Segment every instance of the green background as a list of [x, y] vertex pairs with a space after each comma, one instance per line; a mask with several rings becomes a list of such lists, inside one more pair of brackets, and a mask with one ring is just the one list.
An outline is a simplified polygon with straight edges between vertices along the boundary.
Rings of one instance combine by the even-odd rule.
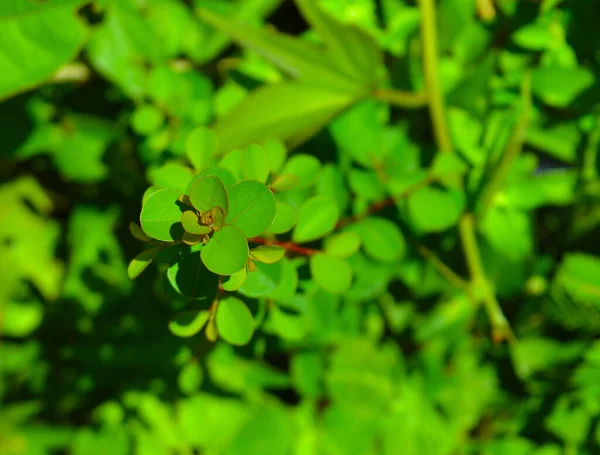
[[[567, 455], [600, 453], [600, 184], [597, 159], [600, 141], [600, 2], [593, 0], [297, 0], [9, 0], [0, 3], [0, 453], [4, 455], [53, 454], [397, 455]], [[256, 262], [239, 291], [217, 292], [218, 278], [207, 271], [197, 287], [197, 255], [182, 246], [162, 251], [137, 280], [128, 278], [128, 264], [144, 247], [129, 231], [129, 223], [139, 223], [143, 197], [150, 186], [185, 193], [200, 172], [217, 174], [229, 191], [234, 182], [248, 178], [266, 183], [278, 199], [274, 223], [249, 245], [274, 244], [286, 248], [286, 257], [273, 264]], [[201, 330], [215, 294], [221, 301], [215, 320], [221, 336], [212, 343]], [[206, 301], [184, 297], [191, 285]]]

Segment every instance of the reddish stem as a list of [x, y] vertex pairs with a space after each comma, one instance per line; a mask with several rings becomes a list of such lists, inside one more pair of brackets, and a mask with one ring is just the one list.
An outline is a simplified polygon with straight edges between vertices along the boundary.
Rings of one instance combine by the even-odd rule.
[[250, 242], [256, 243], [264, 245], [274, 245], [279, 246], [289, 251], [295, 252], [295, 253], [306, 256], [310, 256], [320, 252], [320, 250], [303, 247], [296, 244], [292, 242], [286, 241], [281, 241], [270, 239], [266, 239], [259, 237], [255, 237], [247, 240]]

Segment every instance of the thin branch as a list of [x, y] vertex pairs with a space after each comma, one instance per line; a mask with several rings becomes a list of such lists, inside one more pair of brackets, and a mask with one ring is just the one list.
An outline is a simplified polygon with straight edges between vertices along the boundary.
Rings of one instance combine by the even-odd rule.
[[320, 250], [303, 247], [292, 242], [288, 241], [280, 241], [272, 239], [266, 239], [259, 237], [249, 238], [248, 241], [251, 242], [264, 245], [274, 245], [279, 246], [289, 251], [305, 256], [310, 256], [315, 254], [321, 252]]
[[532, 104], [531, 97], [531, 80], [530, 73], [527, 73], [522, 83], [521, 92], [522, 103], [520, 116], [511, 133], [505, 150], [488, 183], [484, 188], [479, 198], [478, 205], [480, 212], [478, 215], [483, 215], [493, 202], [494, 197], [503, 185], [508, 174], [514, 162], [521, 153], [525, 139], [527, 129], [530, 121]]
[[471, 287], [469, 283], [446, 265], [443, 261], [429, 249], [423, 246], [418, 246], [418, 252], [433, 265], [440, 274], [450, 283], [456, 287], [461, 289], [468, 293], [471, 293]]
[[425, 76], [426, 91], [429, 99], [429, 107], [435, 136], [438, 149], [442, 152], [449, 153], [453, 152], [453, 148], [445, 110], [445, 104], [440, 82], [439, 73], [437, 35], [436, 28], [437, 24], [435, 0], [418, 0], [418, 3], [422, 18], [421, 25], [421, 29], [423, 52], [423, 64]]
[[338, 229], [352, 223], [357, 222], [388, 207], [392, 206], [397, 202], [409, 196], [418, 190], [428, 185], [436, 180], [436, 177], [430, 174], [416, 183], [410, 186], [399, 194], [389, 197], [383, 200], [372, 203], [365, 211], [359, 214], [344, 218], [338, 222], [335, 229]]
[[410, 109], [421, 108], [427, 106], [427, 95], [424, 93], [415, 93], [390, 89], [378, 88], [372, 95], [377, 99], [398, 107]]
[[474, 218], [472, 214], [466, 213], [461, 219], [459, 223], [459, 230], [464, 252], [471, 277], [472, 285], [475, 292], [475, 297], [480, 299], [484, 305], [489, 319], [492, 326], [492, 337], [495, 343], [505, 340], [514, 341], [514, 336], [510, 326], [501, 308], [489, 281], [486, 277], [476, 237], [475, 230]]

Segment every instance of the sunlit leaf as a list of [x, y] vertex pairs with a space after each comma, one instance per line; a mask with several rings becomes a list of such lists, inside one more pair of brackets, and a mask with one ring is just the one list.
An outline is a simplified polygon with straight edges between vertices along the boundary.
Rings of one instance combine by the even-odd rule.
[[272, 223], [275, 217], [276, 211], [276, 202], [273, 193], [263, 184], [257, 181], [250, 180], [246, 180], [237, 183], [230, 187], [228, 191], [230, 203], [230, 207], [226, 222], [241, 229], [246, 237], [254, 237], [263, 233]]
[[254, 324], [252, 314], [244, 303], [239, 299], [232, 297], [228, 297], [220, 302], [217, 309], [216, 322], [219, 335], [225, 340], [234, 345], [242, 345], [246, 344], [251, 340], [254, 330]]
[[242, 269], [245, 265], [248, 258], [248, 243], [242, 231], [238, 228], [234, 226], [226, 226], [219, 231], [214, 233], [207, 245], [202, 248], [201, 254], [202, 260], [208, 269], [214, 273], [221, 275], [232, 275]]

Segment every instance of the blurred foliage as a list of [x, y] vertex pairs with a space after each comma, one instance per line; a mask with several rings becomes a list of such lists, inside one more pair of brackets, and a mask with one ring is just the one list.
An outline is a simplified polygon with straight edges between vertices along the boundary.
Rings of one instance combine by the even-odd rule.
[[0, 451], [1, 455], [106, 454], [342, 455], [377, 454], [590, 455], [600, 453], [600, 188], [598, 154], [600, 147], [600, 2], [595, 0], [13, 0], [0, 2]]

